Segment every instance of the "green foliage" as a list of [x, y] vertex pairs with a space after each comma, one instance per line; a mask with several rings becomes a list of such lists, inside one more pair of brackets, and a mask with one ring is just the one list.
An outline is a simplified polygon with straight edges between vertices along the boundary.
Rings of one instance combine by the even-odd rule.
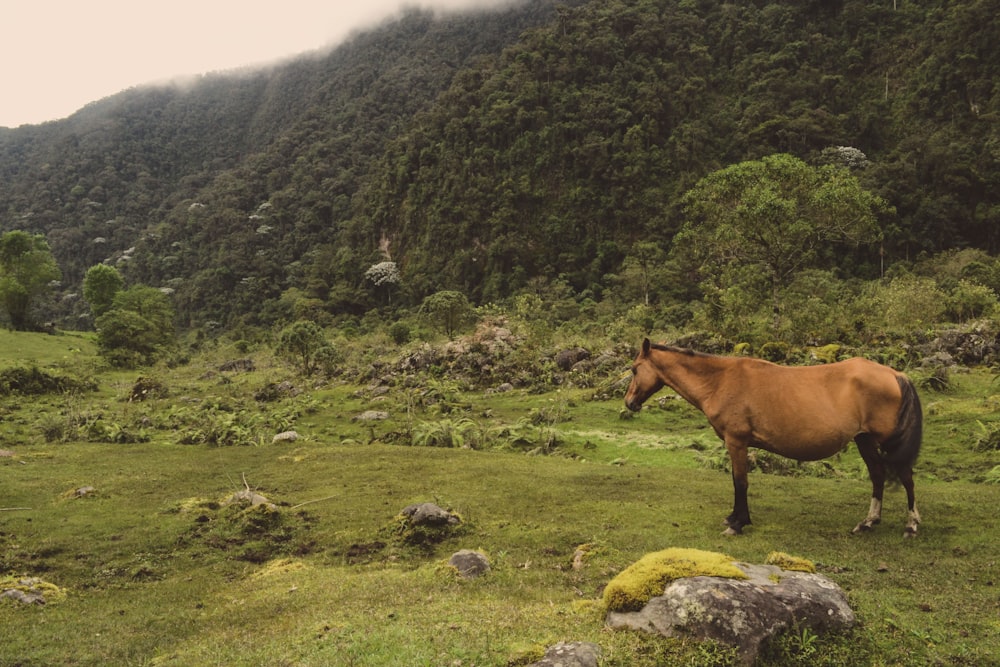
[[422, 421], [413, 427], [412, 444], [416, 446], [443, 447], [465, 447], [468, 443], [471, 447], [471, 441], [480, 428], [472, 419], [461, 417], [455, 420], [444, 418], [433, 421]]
[[427, 296], [422, 303], [421, 310], [428, 319], [449, 338], [453, 338], [460, 328], [472, 322], [474, 317], [474, 311], [466, 296], [460, 292], [445, 290]]
[[109, 309], [94, 322], [98, 332], [98, 346], [103, 356], [114, 366], [129, 368], [151, 364], [168, 353], [176, 338], [174, 323], [174, 310], [169, 297], [160, 290], [148, 286], [138, 285], [119, 292], [115, 296]]
[[83, 282], [83, 294], [85, 299], [90, 305], [91, 313], [95, 320], [111, 308], [115, 297], [124, 288], [124, 280], [118, 270], [113, 267], [103, 264], [99, 264], [88, 269]]
[[320, 370], [331, 370], [337, 356], [335, 347], [326, 337], [322, 329], [315, 323], [311, 321], [299, 321], [283, 329], [279, 335], [278, 343], [275, 349], [275, 354], [293, 364], [304, 376], [310, 376]]
[[863, 314], [864, 331], [870, 336], [926, 329], [939, 320], [945, 309], [948, 296], [938, 288], [934, 280], [910, 275], [903, 275], [890, 280], [872, 283], [868, 285], [859, 300], [860, 310]]
[[0, 396], [13, 395], [29, 396], [54, 393], [63, 394], [72, 394], [96, 391], [97, 383], [92, 379], [83, 379], [62, 373], [45, 370], [33, 365], [28, 367], [16, 366], [0, 370]]
[[22, 231], [9, 231], [0, 236], [0, 306], [4, 309], [10, 327], [15, 330], [26, 330], [37, 328], [32, 311], [38, 300], [50, 290], [51, 283], [62, 276], [44, 235], [31, 235]]
[[792, 156], [780, 153], [755, 161], [743, 162], [717, 171], [704, 178], [685, 194], [682, 202], [687, 219], [671, 246], [674, 256], [698, 276], [705, 296], [718, 301], [721, 312], [730, 312], [737, 303], [741, 311], [757, 317], [762, 309], [769, 306], [774, 316], [773, 333], [777, 333], [786, 306], [784, 293], [804, 269], [827, 268], [851, 247], [881, 240], [877, 217], [887, 209], [886, 203], [868, 191], [844, 168], [829, 166], [815, 168]]
[[[667, 249], [686, 219], [679, 201], [701, 179], [719, 170], [783, 153], [829, 175], [829, 188], [815, 188], [804, 226], [794, 220], [785, 231], [792, 240], [808, 225], [833, 234], [864, 220], [825, 213], [855, 211], [852, 178], [897, 212], [879, 217], [884, 242], [855, 248], [806, 236], [802, 261], [844, 280], [871, 279], [900, 262], [958, 247], [996, 254], [999, 210], [995, 124], [1000, 99], [995, 84], [997, 13], [989, 0], [892, 6], [881, 3], [662, 3], [615, 0], [561, 4], [546, 0], [495, 11], [490, 18], [411, 11], [320, 56], [240, 76], [204, 76], [188, 88], [139, 88], [93, 104], [70, 120], [2, 132], [0, 143], [0, 231], [27, 225], [46, 237], [64, 274], [63, 298], [34, 311], [49, 320], [74, 321], [83, 314], [78, 294], [87, 268], [106, 261], [120, 267], [127, 280], [176, 289], [176, 306], [185, 327], [267, 325], [305, 317], [320, 322], [358, 316], [387, 301], [388, 289], [364, 278], [367, 269], [391, 255], [401, 274], [390, 303], [410, 309], [435, 292], [458, 289], [477, 305], [565, 284], [548, 313], [558, 324], [586, 303], [617, 311], [637, 302], [686, 308], [704, 281], [678, 262], [662, 265], [646, 250]], [[777, 340], [794, 337], [797, 304], [781, 293], [776, 318], [771, 274], [758, 283], [740, 275], [705, 292], [701, 315], [725, 330]], [[741, 206], [765, 219], [789, 209], [787, 192], [759, 190]], [[999, 291], [995, 262], [977, 260], [966, 277]], [[810, 302], [809, 329], [843, 331], [841, 324], [821, 321], [821, 302]], [[728, 321], [718, 315], [740, 301], [758, 304]], [[3, 283], [13, 303], [24, 301], [15, 284]], [[969, 317], [964, 298], [952, 317]]]
[[411, 338], [411, 328], [406, 323], [397, 321], [392, 324], [389, 329], [389, 337], [398, 345], [402, 345], [408, 343]]
[[996, 311], [998, 304], [997, 296], [992, 288], [962, 278], [949, 295], [946, 313], [956, 322], [964, 322], [989, 315]]

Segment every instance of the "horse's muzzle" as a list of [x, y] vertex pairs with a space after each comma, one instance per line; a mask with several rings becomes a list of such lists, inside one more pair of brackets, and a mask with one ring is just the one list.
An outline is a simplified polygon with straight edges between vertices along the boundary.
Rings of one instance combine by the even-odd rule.
[[642, 402], [634, 399], [626, 399], [625, 404], [628, 409], [634, 412], [638, 412], [642, 406]]

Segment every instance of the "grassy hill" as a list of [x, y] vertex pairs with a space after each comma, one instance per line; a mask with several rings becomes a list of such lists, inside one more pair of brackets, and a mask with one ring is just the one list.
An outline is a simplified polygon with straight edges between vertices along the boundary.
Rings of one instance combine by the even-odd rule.
[[[20, 364], [30, 349], [39, 365], [97, 379], [98, 391], [36, 397], [9, 395], [0, 400], [0, 467], [0, 581], [5, 589], [30, 576], [54, 586], [44, 607], [0, 599], [0, 665], [514, 665], [531, 663], [549, 643], [587, 639], [603, 646], [606, 665], [728, 664], [731, 656], [716, 647], [606, 631], [598, 606], [601, 589], [612, 576], [647, 552], [675, 546], [709, 549], [758, 563], [775, 549], [808, 558], [847, 591], [861, 624], [846, 637], [788, 636], [773, 646], [762, 664], [988, 664], [1000, 651], [1000, 625], [996, 621], [994, 530], [1000, 486], [989, 483], [997, 452], [978, 442], [990, 423], [995, 385], [985, 370], [955, 377], [948, 393], [923, 392], [928, 428], [916, 482], [923, 523], [917, 540], [902, 539], [905, 505], [901, 489], [889, 490], [883, 524], [869, 536], [849, 533], [867, 509], [868, 483], [853, 448], [824, 464], [797, 465], [761, 458], [751, 478], [750, 500], [755, 523], [743, 538], [723, 538], [721, 521], [731, 500], [731, 483], [717, 442], [697, 412], [669, 397], [630, 420], [620, 420], [620, 395], [594, 400], [595, 389], [574, 388], [483, 394], [428, 377], [374, 397], [368, 380], [303, 382], [261, 350], [253, 351], [254, 371], [219, 371], [220, 363], [237, 355], [225, 346], [206, 348], [183, 367], [146, 370], [161, 388], [144, 401], [130, 400], [138, 375], [103, 371], [85, 337], [2, 334], [3, 351], [21, 344], [24, 354], [5, 353], [0, 370]], [[399, 539], [397, 514], [407, 505], [428, 500], [462, 516], [462, 530], [438, 544], [409, 544]], [[483, 579], [463, 581], [445, 564], [450, 554], [465, 547], [487, 553], [494, 569]], [[413, 442], [433, 442], [434, 428], [461, 434], [465, 448], [403, 446]], [[284, 381], [302, 391], [268, 403], [253, 399], [260, 389]], [[269, 499], [274, 509], [224, 504], [247, 488]], [[242, 447], [192, 435], [241, 431]], [[390, 418], [366, 423], [355, 418], [366, 410], [384, 410]], [[272, 444], [271, 435], [292, 427], [300, 439]], [[600, 388], [613, 387], [617, 371]]]

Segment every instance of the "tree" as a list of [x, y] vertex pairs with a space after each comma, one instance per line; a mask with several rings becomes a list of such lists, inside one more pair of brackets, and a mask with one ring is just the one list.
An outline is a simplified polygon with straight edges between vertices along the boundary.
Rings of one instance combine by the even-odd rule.
[[777, 326], [780, 312], [782, 290], [788, 287], [801, 270], [833, 263], [850, 246], [878, 241], [881, 237], [878, 216], [889, 211], [888, 205], [879, 197], [863, 189], [848, 169], [833, 164], [815, 168], [790, 155], [776, 154], [759, 160], [740, 163], [715, 172], [704, 178], [685, 194], [682, 202], [687, 219], [674, 241], [671, 251], [677, 259], [688, 263], [700, 280], [703, 292], [708, 295], [740, 288], [750, 280], [759, 285], [763, 280]]
[[393, 285], [399, 284], [401, 277], [397, 264], [392, 261], [383, 261], [369, 267], [364, 274], [366, 279], [373, 283], [375, 287], [385, 286], [387, 297], [391, 305], [391, 295], [390, 290]]
[[10, 327], [15, 330], [28, 330], [34, 328], [35, 324], [31, 316], [31, 310], [34, 303], [50, 289], [52, 282], [60, 279], [61, 274], [45, 238], [41, 234], [33, 236], [23, 231], [16, 230], [5, 233], [0, 239], [0, 303], [6, 311]]
[[315, 322], [303, 320], [296, 322], [282, 330], [279, 336], [279, 341], [275, 353], [298, 367], [304, 375], [310, 376], [322, 367], [331, 364], [335, 356], [335, 348], [326, 338], [321, 328]]
[[124, 280], [118, 271], [113, 267], [103, 264], [98, 264], [90, 268], [86, 273], [83, 285], [83, 294], [85, 299], [90, 305], [92, 314], [95, 319], [107, 312], [111, 307], [115, 296], [124, 288]]
[[158, 289], [142, 285], [137, 285], [118, 293], [114, 298], [110, 308], [95, 321], [98, 337], [99, 350], [113, 365], [121, 367], [133, 367], [153, 363], [167, 352], [175, 341], [174, 310], [167, 295]]
[[624, 260], [619, 280], [624, 284], [632, 288], [641, 295], [643, 305], [650, 306], [650, 293], [654, 286], [663, 282], [661, 279], [666, 261], [666, 254], [661, 248], [659, 244], [651, 241], [638, 241], [633, 245], [631, 250]]
[[440, 291], [425, 298], [422, 304], [421, 308], [431, 321], [443, 331], [450, 340], [457, 329], [472, 319], [473, 309], [465, 294], [455, 291], [446, 290]]

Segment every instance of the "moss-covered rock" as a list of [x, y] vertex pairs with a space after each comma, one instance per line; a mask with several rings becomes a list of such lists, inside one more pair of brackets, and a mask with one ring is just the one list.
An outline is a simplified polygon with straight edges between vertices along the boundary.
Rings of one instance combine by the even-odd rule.
[[809, 573], [816, 573], [816, 568], [814, 563], [804, 558], [793, 556], [783, 552], [774, 551], [769, 554], [765, 560], [765, 564], [777, 566], [783, 570], [804, 572]]
[[708, 576], [738, 579], [746, 579], [746, 574], [736, 566], [732, 557], [719, 553], [687, 548], [670, 548], [648, 554], [616, 576], [605, 588], [603, 596], [604, 605], [608, 611], [635, 611], [641, 609], [650, 598], [662, 594], [666, 585], [677, 579], [698, 576]]

